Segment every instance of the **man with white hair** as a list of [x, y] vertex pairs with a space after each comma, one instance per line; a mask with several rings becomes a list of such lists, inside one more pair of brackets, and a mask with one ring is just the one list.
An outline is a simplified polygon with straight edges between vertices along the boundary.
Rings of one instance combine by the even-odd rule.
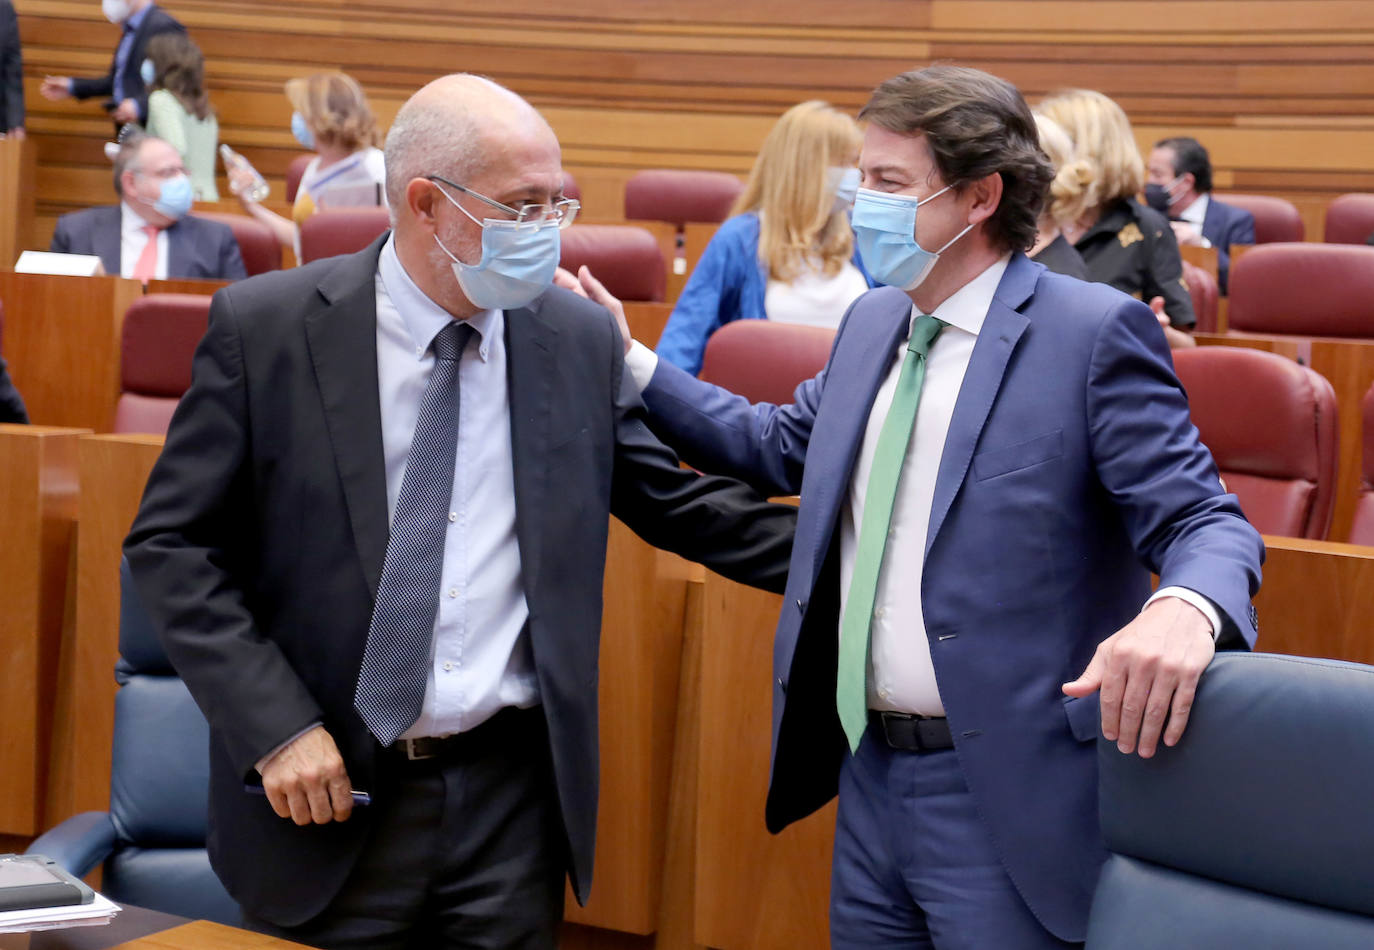
[[393, 230], [365, 251], [239, 283], [216, 296], [192, 377], [125, 548], [140, 595], [212, 729], [209, 855], [253, 927], [322, 947], [553, 947], [566, 871], [582, 901], [590, 888], [597, 794], [597, 661], [604, 551], [611, 512], [647, 539], [743, 581], [778, 589], [784, 579], [795, 513], [763, 502], [737, 482], [689, 473], [649, 434], [624, 373], [619, 333], [605, 310], [549, 285], [559, 258], [559, 231], [578, 209], [562, 196], [561, 152], [551, 128], [526, 101], [488, 80], [459, 74], [431, 82], [401, 108], [385, 145]]

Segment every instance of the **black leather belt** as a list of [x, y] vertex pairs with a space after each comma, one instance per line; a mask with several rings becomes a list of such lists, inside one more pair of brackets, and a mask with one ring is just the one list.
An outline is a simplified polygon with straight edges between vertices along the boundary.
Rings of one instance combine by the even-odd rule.
[[421, 737], [398, 740], [385, 749], [404, 761], [437, 761], [450, 760], [458, 756], [479, 755], [506, 744], [527, 742], [535, 731], [543, 727], [542, 707], [536, 706], [526, 710], [508, 706], [471, 730], [440, 737]]
[[918, 753], [926, 753], [950, 749], [955, 747], [947, 718], [924, 717], [896, 712], [869, 710], [870, 723], [880, 731], [889, 746], [895, 749]]

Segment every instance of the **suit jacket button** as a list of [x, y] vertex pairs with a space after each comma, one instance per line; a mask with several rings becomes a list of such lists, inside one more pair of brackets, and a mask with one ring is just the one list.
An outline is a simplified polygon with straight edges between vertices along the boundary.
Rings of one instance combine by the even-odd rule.
[[785, 694], [786, 692], [786, 684], [783, 678], [779, 677], [776, 682], [780, 690]]

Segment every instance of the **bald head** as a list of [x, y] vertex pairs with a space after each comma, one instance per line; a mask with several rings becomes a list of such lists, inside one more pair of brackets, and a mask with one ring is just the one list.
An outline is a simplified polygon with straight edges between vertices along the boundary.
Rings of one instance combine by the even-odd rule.
[[555, 135], [543, 117], [522, 97], [487, 78], [469, 74], [453, 74], [434, 80], [415, 93], [400, 109], [384, 142], [388, 200], [393, 210], [403, 205], [406, 186], [413, 179], [437, 174], [466, 185], [484, 172], [502, 143], [526, 141], [546, 147], [558, 148]]

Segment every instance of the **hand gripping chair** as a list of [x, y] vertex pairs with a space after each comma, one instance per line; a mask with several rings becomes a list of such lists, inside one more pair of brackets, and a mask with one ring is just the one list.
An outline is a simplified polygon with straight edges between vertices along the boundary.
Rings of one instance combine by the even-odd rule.
[[110, 811], [77, 814], [35, 840], [28, 851], [49, 856], [73, 874], [84, 875], [103, 862], [102, 892], [117, 903], [125, 902], [155, 910], [237, 926], [242, 922], [241, 912], [211, 869], [205, 848], [207, 829], [208, 725], [184, 684], [174, 673], [135, 592], [126, 563], [121, 568], [120, 658], [114, 672], [121, 686], [116, 697]]
[[757, 319], [746, 319], [729, 322], [710, 336], [705, 350], [700, 378], [757, 402], [762, 401], [781, 405], [791, 403], [795, 388], [825, 367], [836, 333], [830, 328], [790, 324]]
[[1173, 353], [1176, 372], [1189, 397], [1190, 413], [1203, 444], [1211, 451], [1227, 489], [1237, 495], [1246, 518], [1262, 533], [1314, 539], [1325, 539], [1334, 507], [1338, 441], [1337, 410], [1333, 386], [1317, 372], [1274, 354], [1239, 347], [1205, 346]]
[[1228, 652], [1217, 656], [1203, 676], [1183, 739], [1174, 749], [1162, 746], [1151, 760], [1120, 753], [1113, 743], [1098, 737], [1100, 824], [1110, 856], [1102, 870], [1088, 922], [1087, 950], [1292, 950], [1296, 948], [1352, 950], [1374, 946], [1374, 769], [1368, 750], [1374, 747], [1374, 667], [1292, 656]]

